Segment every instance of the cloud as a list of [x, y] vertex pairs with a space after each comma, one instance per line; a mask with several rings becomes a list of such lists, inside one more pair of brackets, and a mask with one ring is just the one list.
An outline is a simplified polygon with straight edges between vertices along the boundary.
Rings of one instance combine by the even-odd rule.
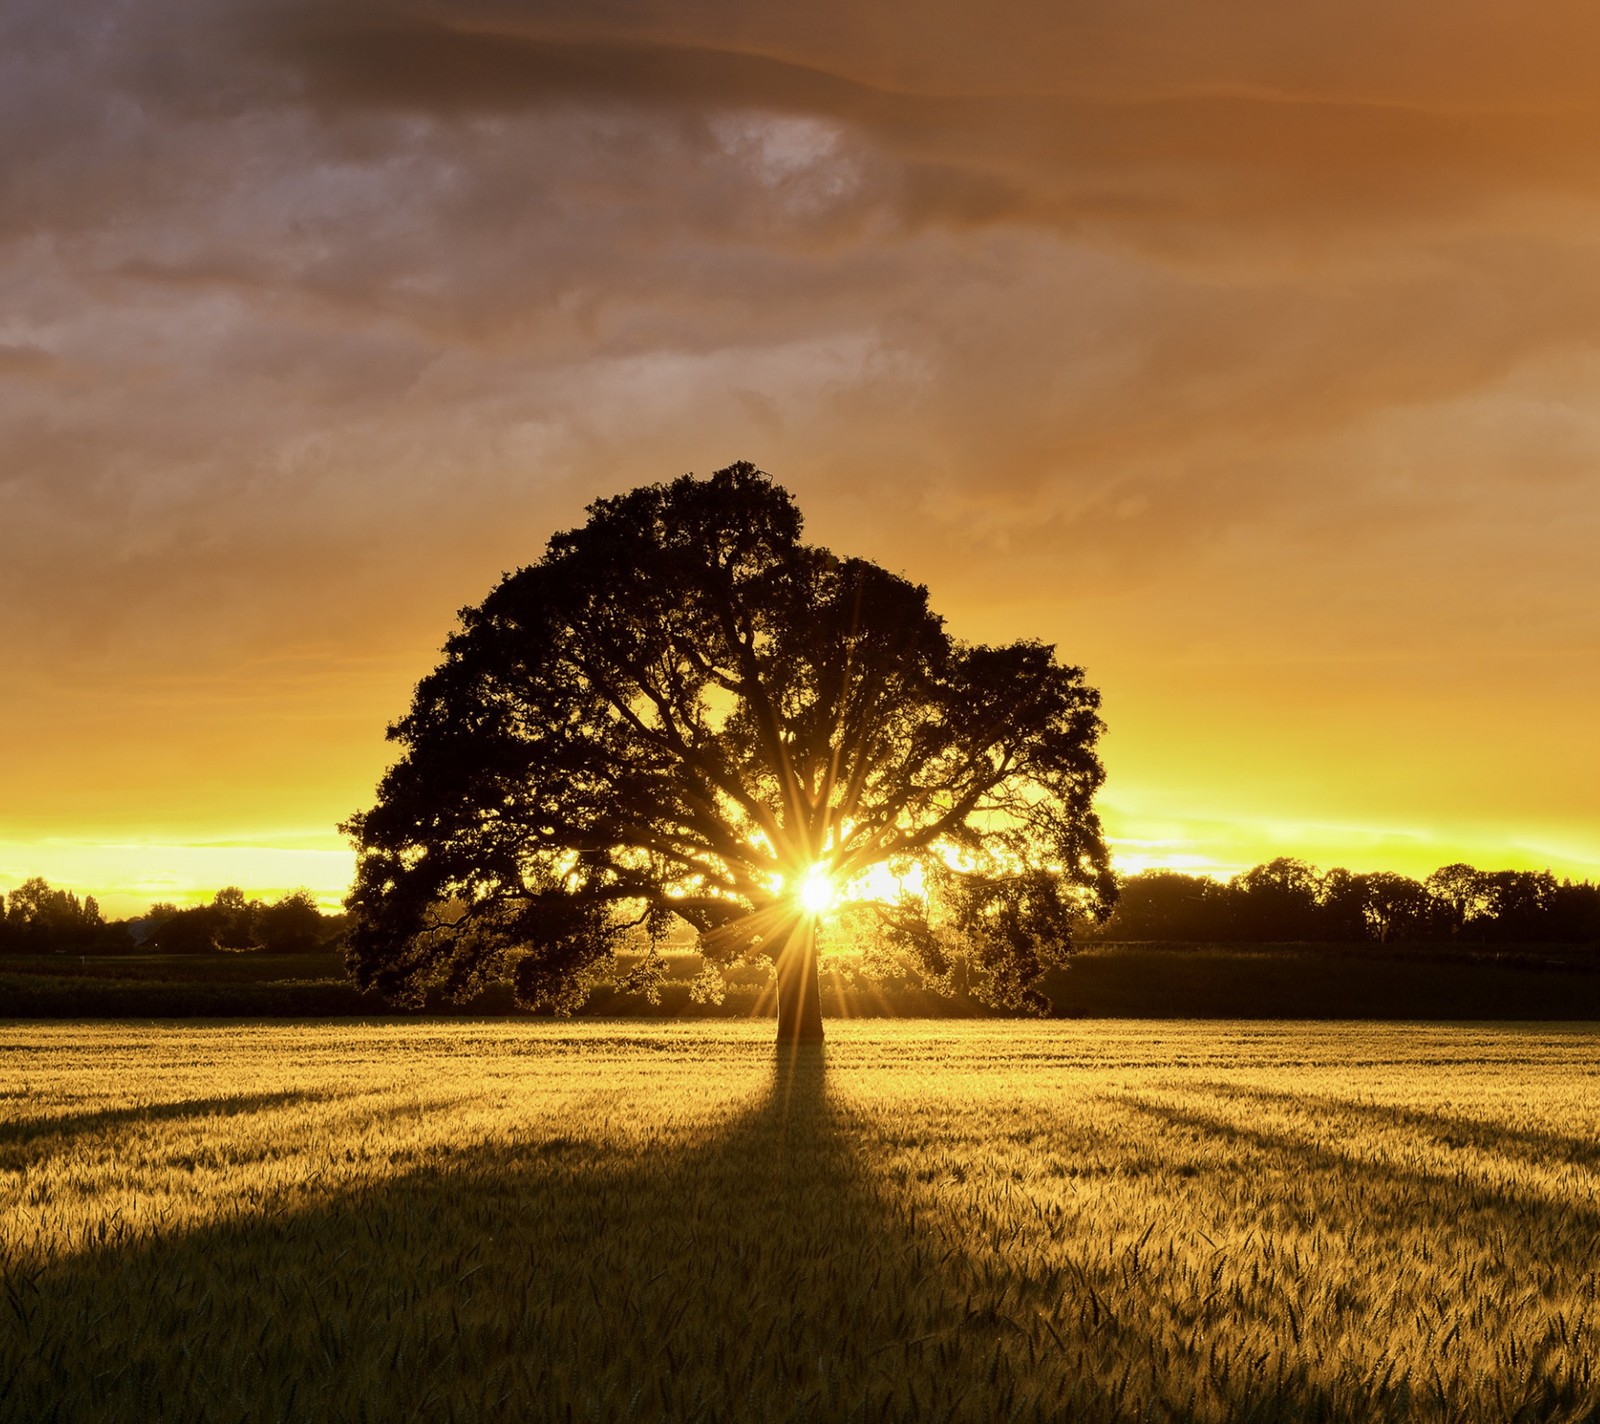
[[959, 192], [928, 216], [1004, 219], [1024, 215], [1057, 222], [1105, 221], [1125, 231], [1202, 227], [1226, 217], [1281, 223], [1286, 214], [1325, 221], [1471, 205], [1490, 187], [1595, 190], [1591, 152], [1600, 125], [1592, 16], [1569, 9], [1545, 22], [1456, 7], [1297, 7], [1292, 19], [1248, 5], [1227, 26], [1179, 5], [1136, 6], [1115, 20], [1089, 6], [944, 7], [933, 22], [923, 6], [811, 6], [800, 26], [760, 6], [590, 7], [471, 5], [442, 7], [321, 6], [262, 17], [263, 45], [296, 74], [308, 98], [331, 112], [354, 108], [452, 116], [517, 113], [581, 103], [690, 114], [734, 110], [807, 115], [849, 126], [906, 163], [930, 165], [924, 198], [946, 183]]
[[[748, 456], [795, 488], [816, 536], [917, 576], [971, 636], [1053, 636], [1121, 696], [1120, 775], [1147, 784], [1221, 739], [1262, 760], [1261, 786], [1312, 754], [1201, 717], [1205, 679], [1239, 677], [1262, 715], [1301, 720], [1316, 686], [1352, 727], [1339, 765], [1396, 764], [1392, 708], [1428, 708], [1439, 752], [1412, 799], [1446, 807], [1467, 795], [1450, 765], [1491, 733], [1488, 708], [1434, 699], [1424, 648], [1487, 661], [1535, 644], [1594, 650], [1597, 575], [1580, 554], [1596, 523], [1595, 432], [1600, 18], [1572, 6], [1239, 4], [1226, 16], [1176, 4], [580, 4], [24, 4], [0, 26], [0, 644], [17, 698], [0, 711], [0, 736], [29, 740], [37, 769], [7, 788], [15, 816], [46, 824], [77, 762], [177, 817], [178, 739], [209, 750], [215, 787], [302, 786], [294, 824], [346, 814], [383, 760], [376, 729], [431, 659], [451, 615], [603, 493]], [[1579, 671], [1524, 668], [1550, 763], [1577, 754], [1568, 708], [1599, 689]], [[178, 668], [232, 694], [180, 703], [125, 697], [154, 668]], [[333, 716], [312, 782], [295, 783], [296, 720], [310, 706]], [[263, 662], [310, 647], [326, 672], [293, 687], [262, 675]], [[1339, 679], [1353, 645], [1378, 650], [1352, 702]], [[383, 670], [341, 692], [339, 665], [360, 656]]]

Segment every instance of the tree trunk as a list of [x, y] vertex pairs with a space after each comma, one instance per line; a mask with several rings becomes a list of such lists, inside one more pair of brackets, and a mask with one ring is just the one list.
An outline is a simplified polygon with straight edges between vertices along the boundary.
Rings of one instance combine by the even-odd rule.
[[821, 1042], [824, 1038], [819, 989], [817, 939], [813, 923], [807, 918], [796, 925], [776, 962], [778, 1009], [778, 1042], [783, 1043]]

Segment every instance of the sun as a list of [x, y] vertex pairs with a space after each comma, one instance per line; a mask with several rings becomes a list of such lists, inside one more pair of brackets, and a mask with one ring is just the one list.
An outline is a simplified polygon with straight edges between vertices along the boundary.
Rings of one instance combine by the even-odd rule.
[[837, 898], [837, 889], [826, 867], [821, 864], [815, 864], [800, 878], [795, 891], [796, 898], [807, 914], [816, 917], [826, 914], [833, 906]]

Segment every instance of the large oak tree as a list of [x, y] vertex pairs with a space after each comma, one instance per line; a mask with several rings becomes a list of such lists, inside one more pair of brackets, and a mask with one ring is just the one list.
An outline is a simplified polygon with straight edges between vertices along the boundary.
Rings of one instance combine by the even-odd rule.
[[505, 578], [463, 621], [390, 737], [404, 750], [380, 784], [375, 805], [346, 824], [358, 850], [350, 956], [359, 981], [403, 1002], [433, 989], [460, 995], [508, 978], [523, 1002], [559, 1010], [579, 1003], [589, 978], [628, 938], [686, 921], [713, 963], [767, 955], [776, 961], [780, 1038], [821, 1037], [815, 920], [832, 886], [867, 897], [882, 934], [940, 983], [959, 955], [993, 1001], [1040, 1007], [1035, 980], [1069, 948], [1074, 924], [1107, 911], [1115, 888], [1091, 798], [1100, 784], [1098, 694], [1046, 644], [968, 645], [949, 636], [922, 588], [867, 562], [802, 543], [802, 520], [789, 493], [743, 462], [703, 480], [688, 476], [592, 504], [585, 525], [554, 537], [540, 561]]

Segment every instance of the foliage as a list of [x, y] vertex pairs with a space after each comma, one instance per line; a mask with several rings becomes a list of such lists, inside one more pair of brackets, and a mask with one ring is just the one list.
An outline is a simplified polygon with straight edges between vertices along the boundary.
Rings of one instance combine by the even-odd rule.
[[79, 897], [71, 891], [51, 888], [45, 880], [36, 876], [25, 881], [4, 899], [4, 913], [0, 917], [0, 952], [24, 954], [50, 952], [61, 949], [94, 950], [114, 949], [127, 937], [120, 927], [106, 925], [94, 896]]
[[690, 994], [691, 1003], [713, 1007], [719, 1006], [726, 1002], [727, 994], [727, 986], [721, 971], [713, 964], [707, 963], [691, 983]]
[[1595, 1030], [1038, 1024], [840, 1025], [820, 1077], [815, 1057], [784, 1069], [759, 1027], [573, 1024], [175, 1028], [0, 1026], [0, 1052], [31, 1092], [0, 1098], [0, 1418], [99, 1421], [407, 1418], [1094, 1421], [1119, 1419], [1457, 1421], [1593, 1418], [1600, 1407], [1600, 1280], [1594, 1264], [1600, 1099], [1573, 1091], [1595, 1062]]
[[340, 927], [322, 914], [309, 890], [294, 890], [271, 904], [249, 899], [235, 886], [218, 891], [209, 904], [184, 908], [164, 903], [153, 905], [146, 918], [144, 942], [147, 947], [169, 953], [202, 953], [219, 950], [259, 950], [276, 954], [307, 953], [335, 939]]
[[279, 955], [309, 953], [337, 942], [343, 928], [343, 917], [323, 915], [308, 889], [293, 890], [273, 903], [249, 899], [235, 886], [218, 891], [208, 904], [186, 907], [159, 901], [137, 920], [106, 922], [93, 895], [79, 899], [75, 893], [50, 887], [46, 881], [35, 876], [12, 891], [0, 917], [0, 952], [16, 955], [125, 953], [135, 950], [198, 955], [219, 950], [259, 950]]
[[1151, 871], [1121, 879], [1118, 909], [1100, 933], [1106, 939], [1225, 943], [1244, 942], [1417, 943], [1485, 947], [1548, 944], [1600, 944], [1600, 887], [1587, 882], [1558, 881], [1549, 872], [1481, 871], [1464, 864], [1447, 865], [1420, 882], [1388, 871], [1357, 875], [1338, 867], [1323, 875], [1302, 861], [1282, 857], [1225, 882], [1168, 871]]
[[571, 1009], [597, 968], [638, 934], [653, 942], [684, 921], [714, 962], [791, 954], [803, 917], [795, 890], [817, 871], [848, 887], [879, 865], [920, 872], [922, 891], [880, 906], [886, 930], [938, 980], [953, 943], [983, 967], [977, 987], [997, 1003], [1042, 1007], [1038, 976], [1069, 949], [1073, 931], [1106, 911], [1116, 891], [1091, 800], [1099, 785], [1097, 693], [1038, 642], [972, 647], [949, 636], [922, 589], [870, 563], [801, 543], [801, 518], [789, 495], [747, 463], [702, 480], [688, 477], [592, 504], [586, 525], [553, 538], [541, 561], [505, 578], [480, 606], [465, 609], [442, 664], [418, 686], [410, 712], [389, 731], [402, 753], [379, 787], [375, 805], [347, 823], [359, 853], [350, 948], [359, 983], [414, 1002], [432, 985], [462, 995], [509, 978], [526, 1004]]
[[271, 904], [260, 906], [256, 916], [256, 931], [262, 948], [274, 953], [307, 953], [325, 943], [329, 936], [322, 914], [310, 892], [302, 889], [288, 894]]

